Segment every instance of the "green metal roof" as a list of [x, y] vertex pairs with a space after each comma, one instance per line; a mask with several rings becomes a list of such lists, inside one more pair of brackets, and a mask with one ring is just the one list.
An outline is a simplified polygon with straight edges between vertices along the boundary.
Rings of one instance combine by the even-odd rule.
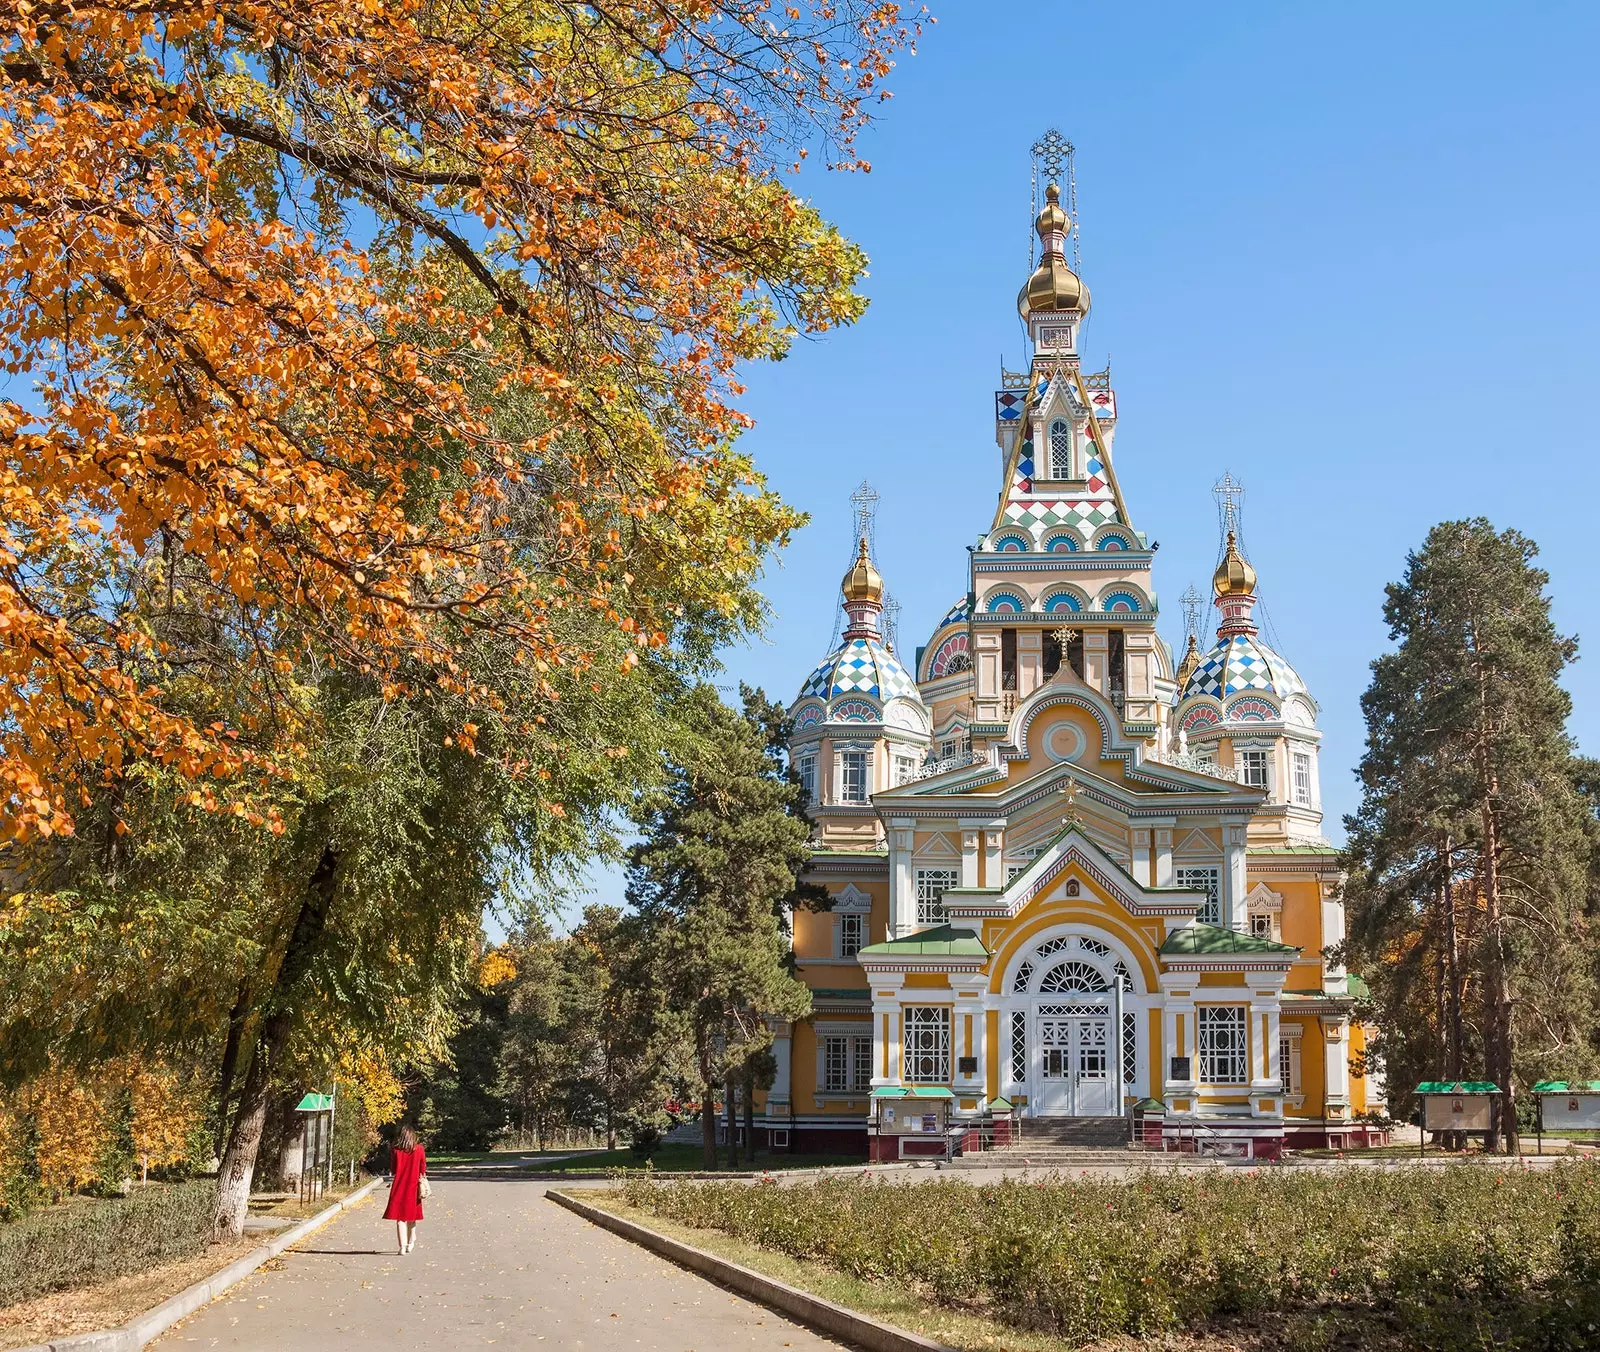
[[1253, 956], [1301, 953], [1300, 949], [1214, 925], [1198, 923], [1173, 931], [1163, 942], [1159, 950], [1161, 956], [1225, 956], [1230, 955]]
[[297, 1106], [296, 1111], [305, 1112], [323, 1112], [332, 1111], [334, 1107], [334, 1096], [315, 1093], [307, 1093]]
[[1600, 1080], [1595, 1081], [1551, 1081], [1535, 1083], [1532, 1092], [1537, 1093], [1562, 1094], [1600, 1094]]
[[1009, 1112], [1014, 1110], [1014, 1106], [1010, 1100], [1002, 1096], [990, 1100], [986, 1106], [989, 1112]]
[[867, 946], [858, 951], [860, 956], [938, 956], [987, 958], [990, 954], [973, 931], [942, 925], [907, 936]]
[[1261, 845], [1248, 847], [1247, 855], [1308, 855], [1331, 856], [1336, 855], [1340, 852], [1332, 845], [1319, 845], [1307, 843], [1283, 845]]
[[1493, 1094], [1500, 1092], [1499, 1088], [1491, 1082], [1421, 1082], [1414, 1092], [1421, 1094], [1456, 1095]]
[[812, 988], [811, 993], [814, 998], [837, 1000], [858, 999], [865, 1001], [870, 1000], [871, 994], [870, 988], [866, 986], [850, 988]]
[[949, 1099], [954, 1097], [952, 1090], [942, 1086], [878, 1086], [871, 1091], [871, 1098], [901, 1098], [905, 1097], [933, 1099]]
[[1347, 987], [1351, 995], [1359, 999], [1369, 1000], [1373, 997], [1370, 988], [1362, 977], [1351, 972], [1347, 977]]

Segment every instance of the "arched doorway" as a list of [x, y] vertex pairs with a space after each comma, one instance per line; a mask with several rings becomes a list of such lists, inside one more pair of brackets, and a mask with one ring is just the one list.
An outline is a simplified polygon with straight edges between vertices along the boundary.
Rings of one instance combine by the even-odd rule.
[[1089, 933], [1057, 933], [1044, 938], [1012, 965], [1007, 981], [1009, 1095], [1026, 1097], [1028, 1116], [1120, 1116], [1125, 1095], [1136, 1084], [1142, 1057], [1137, 1008], [1146, 1004], [1130, 967], [1107, 942]]

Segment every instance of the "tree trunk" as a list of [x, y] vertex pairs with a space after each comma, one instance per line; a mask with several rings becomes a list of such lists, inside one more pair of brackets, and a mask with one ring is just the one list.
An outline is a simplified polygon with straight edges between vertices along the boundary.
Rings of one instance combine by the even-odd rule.
[[307, 885], [297, 919], [267, 1003], [268, 1012], [261, 1023], [233, 1127], [219, 1170], [219, 1193], [212, 1231], [217, 1240], [240, 1237], [247, 1214], [250, 1189], [265, 1122], [273, 1072], [287, 1044], [294, 1022], [293, 995], [309, 968], [315, 949], [324, 931], [331, 903], [337, 860], [331, 849], [325, 850]]
[[735, 1170], [739, 1166], [739, 1152], [737, 1134], [737, 1113], [736, 1080], [731, 1073], [726, 1077], [724, 1086], [726, 1127], [728, 1140], [729, 1160], [729, 1170]]
[[[1461, 979], [1454, 890], [1452, 884], [1453, 843], [1447, 834], [1442, 842], [1442, 871], [1440, 895], [1444, 928], [1444, 948], [1447, 1010], [1446, 1037], [1446, 1079], [1452, 1083], [1460, 1081], [1464, 1073], [1464, 1050]], [[1465, 1133], [1451, 1132], [1449, 1136], [1449, 1148], [1460, 1151], [1466, 1149]]]
[[214, 1152], [220, 1160], [227, 1140], [229, 1117], [228, 1105], [237, 1071], [248, 1004], [248, 983], [241, 983], [237, 997], [228, 1017], [227, 1036], [219, 1074], [217, 1094], [217, 1127], [214, 1139]]
[[703, 1154], [702, 1165], [708, 1171], [715, 1171], [717, 1167], [715, 1083], [708, 1075], [702, 1078], [702, 1098], [701, 1113]]
[[753, 1167], [755, 1162], [755, 1136], [754, 1113], [754, 1077], [752, 1071], [747, 1068], [742, 1078], [743, 1110], [745, 1129], [745, 1153], [747, 1163]]

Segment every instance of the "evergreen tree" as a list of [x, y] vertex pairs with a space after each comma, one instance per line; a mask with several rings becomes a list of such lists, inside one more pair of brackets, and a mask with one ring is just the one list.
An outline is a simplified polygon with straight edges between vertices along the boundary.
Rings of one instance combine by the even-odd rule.
[[1587, 945], [1594, 817], [1578, 789], [1579, 770], [1565, 726], [1571, 703], [1557, 678], [1576, 653], [1576, 641], [1556, 633], [1534, 543], [1513, 530], [1498, 533], [1482, 519], [1441, 523], [1408, 559], [1405, 578], [1388, 588], [1384, 614], [1397, 648], [1373, 662], [1373, 680], [1362, 701], [1369, 737], [1359, 772], [1365, 794], [1358, 814], [1347, 820], [1351, 946], [1373, 971], [1383, 1033], [1381, 1049], [1392, 1074], [1468, 1076], [1476, 1068], [1502, 1088], [1499, 1122], [1509, 1151], [1517, 1151], [1516, 1081], [1583, 1071], [1593, 1059], [1595, 970]]
[[704, 684], [686, 695], [679, 713], [687, 736], [670, 766], [666, 785], [642, 803], [643, 842], [634, 849], [629, 874], [629, 898], [650, 927], [660, 990], [665, 1003], [664, 1041], [677, 1044], [692, 1058], [701, 1097], [704, 1154], [707, 1167], [716, 1167], [714, 1104], [719, 1088], [773, 1041], [769, 1021], [796, 1019], [810, 1012], [810, 993], [794, 975], [779, 913], [796, 897], [796, 878], [806, 859], [809, 830], [798, 788], [771, 733], [773, 705], [760, 693], [743, 688], [744, 713], [729, 708]]

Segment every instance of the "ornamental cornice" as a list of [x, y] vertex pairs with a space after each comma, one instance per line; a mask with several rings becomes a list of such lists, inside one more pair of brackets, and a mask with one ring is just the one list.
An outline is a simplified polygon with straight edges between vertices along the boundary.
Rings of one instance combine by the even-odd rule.
[[1130, 623], [1154, 626], [1158, 617], [1157, 611], [1118, 611], [981, 612], [972, 616], [970, 621], [975, 625], [1004, 627], [1032, 623], [1060, 623], [1069, 620], [1076, 624], [1092, 621], [1102, 621], [1118, 627], [1127, 627]]
[[[875, 976], [883, 974], [921, 972], [969, 973], [982, 973], [988, 965], [988, 958], [955, 958], [930, 956], [922, 958], [899, 957], [890, 959], [860, 958], [860, 965], [868, 973]], [[925, 989], [919, 991], [919, 996], [932, 993]], [[956, 991], [952, 990], [947, 993], [954, 997]]]
[[[1030, 551], [1022, 554], [1021, 559], [1001, 561], [1006, 555], [1000, 551], [975, 551], [972, 555], [974, 571], [987, 573], [1048, 571], [1081, 572], [1150, 571], [1154, 556], [1148, 551], [1065, 551], [1054, 553], [1046, 551]], [[1090, 555], [1089, 559], [1063, 563], [1062, 559], [1077, 559], [1084, 554]], [[1031, 559], [1030, 554], [1040, 556]]]
[[1163, 971], [1176, 973], [1214, 971], [1276, 972], [1287, 973], [1295, 964], [1297, 957], [1286, 956], [1282, 958], [1248, 957], [1235, 954], [1206, 957], [1161, 958]]

